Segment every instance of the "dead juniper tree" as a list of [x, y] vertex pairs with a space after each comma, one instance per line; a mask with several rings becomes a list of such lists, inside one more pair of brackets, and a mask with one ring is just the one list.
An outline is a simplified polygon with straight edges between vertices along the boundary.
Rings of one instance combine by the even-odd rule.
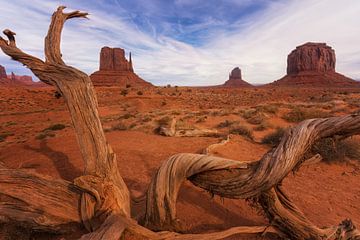
[[[0, 39], [0, 47], [4, 53], [27, 67], [42, 81], [53, 86], [64, 98], [71, 116], [83, 160], [85, 165], [84, 174], [72, 182], [41, 175], [30, 170], [18, 169], [9, 169], [0, 164], [0, 218], [2, 222], [10, 222], [30, 229], [61, 233], [73, 231], [73, 226], [81, 224], [90, 232], [81, 239], [100, 239], [117, 240], [121, 238], [144, 239], [221, 239], [235, 234], [248, 233], [269, 233], [290, 239], [360, 239], [360, 234], [350, 220], [345, 220], [337, 226], [326, 228], [320, 228], [310, 222], [286, 195], [280, 186], [283, 179], [294, 169], [307, 162], [303, 156], [316, 140], [337, 135], [345, 137], [360, 133], [360, 114], [322, 119], [307, 120], [287, 131], [280, 144], [255, 162], [236, 161], [217, 157], [195, 154], [178, 154], [163, 163], [151, 181], [147, 194], [147, 205], [143, 226], [131, 219], [129, 191], [119, 172], [115, 154], [106, 140], [99, 116], [96, 95], [90, 79], [86, 74], [64, 63], [60, 50], [61, 32], [66, 21], [72, 18], [87, 18], [87, 13], [76, 11], [68, 13], [63, 12], [65, 7], [61, 6], [52, 16], [51, 23], [45, 41], [45, 61], [25, 53], [16, 46], [15, 33], [9, 30], [3, 31], [9, 40]], [[175, 232], [179, 227], [175, 205], [180, 186], [187, 178], [195, 185], [219, 196], [236, 199], [251, 199], [260, 205], [269, 221], [269, 225], [252, 227], [240, 226], [219, 232], [203, 234], [180, 234]]]

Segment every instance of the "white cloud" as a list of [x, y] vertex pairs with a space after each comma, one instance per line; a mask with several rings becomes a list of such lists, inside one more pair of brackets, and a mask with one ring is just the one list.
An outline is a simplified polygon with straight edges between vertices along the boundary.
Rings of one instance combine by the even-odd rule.
[[[116, 47], [121, 47], [133, 52], [135, 69], [144, 79], [149, 80], [156, 84], [193, 85], [210, 85], [221, 84], [226, 80], [228, 73], [233, 67], [241, 66], [244, 79], [252, 83], [267, 83], [282, 77], [286, 70], [286, 58], [288, 53], [297, 46], [309, 41], [326, 42], [335, 49], [337, 57], [337, 68], [339, 72], [360, 80], [360, 33], [358, 29], [359, 24], [360, 0], [346, 0], [342, 1], [334, 0], [293, 0], [284, 2], [271, 2], [265, 11], [259, 12], [243, 21], [234, 23], [231, 32], [219, 28], [210, 29], [209, 36], [215, 36], [199, 47], [194, 46], [181, 42], [170, 36], [153, 32], [148, 34], [140, 31], [129, 19], [124, 9], [117, 9], [112, 15], [90, 5], [75, 5], [70, 7], [90, 12], [90, 20], [71, 20], [65, 26], [62, 44], [62, 50], [65, 61], [89, 73], [95, 71], [98, 67], [98, 57], [100, 48], [105, 45]], [[43, 42], [52, 12], [59, 3], [52, 1], [0, 0], [0, 29], [9, 28], [17, 32], [18, 45], [24, 50], [32, 54], [42, 57]], [[8, 68], [16, 70], [24, 68], [18, 64], [9, 63], [8, 58], [0, 53], [0, 63], [5, 62]], [[187, 0], [182, 0], [180, 4], [186, 4]]]

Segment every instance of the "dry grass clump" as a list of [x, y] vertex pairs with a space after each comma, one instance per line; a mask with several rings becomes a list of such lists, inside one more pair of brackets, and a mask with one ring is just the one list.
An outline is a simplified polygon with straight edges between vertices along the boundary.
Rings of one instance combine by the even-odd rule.
[[0, 142], [1, 142], [5, 141], [7, 137], [15, 135], [13, 134], [15, 133], [7, 132], [4, 132], [0, 133]]
[[145, 115], [144, 117], [143, 115], [142, 122], [148, 122], [152, 121], [152, 117], [149, 115]]
[[170, 123], [172, 119], [168, 116], [165, 116], [157, 120], [156, 121], [159, 127], [160, 126], [168, 126]]
[[35, 136], [35, 139], [40, 140], [44, 139], [48, 137], [53, 137], [56, 135], [52, 132], [48, 131], [43, 131], [45, 132], [40, 132], [39, 134]]
[[272, 124], [267, 123], [269, 122], [264, 121], [263, 122], [255, 127], [254, 128], [255, 131], [263, 131], [273, 126], [270, 125]]
[[244, 119], [248, 119], [256, 115], [257, 114], [257, 110], [252, 108], [248, 109], [244, 109], [239, 111], [239, 113]]
[[246, 119], [248, 123], [255, 125], [257, 125], [262, 124], [265, 120], [265, 116], [263, 114], [259, 113], [258, 113], [253, 116], [247, 119]]
[[265, 114], [261, 112], [257, 109], [246, 109], [248, 110], [244, 110], [240, 111], [240, 115], [249, 123], [254, 125], [258, 125], [263, 123], [264, 122], [266, 118]]
[[121, 122], [117, 123], [118, 124], [112, 126], [111, 129], [111, 131], [123, 131], [129, 129], [129, 127], [122, 122]]
[[226, 120], [222, 122], [220, 122], [217, 126], [217, 128], [225, 128], [230, 127], [235, 124], [237, 124], [240, 122], [238, 121], [232, 121]]
[[264, 144], [269, 144], [267, 145], [275, 146], [279, 144], [286, 130], [283, 128], [277, 128], [275, 131], [267, 135], [263, 138], [261, 142]]
[[284, 119], [289, 122], [293, 122], [294, 123], [303, 121], [307, 119], [320, 118], [324, 118], [329, 117], [332, 115], [329, 113], [316, 108], [311, 108], [307, 109], [298, 107], [296, 107], [282, 117]]
[[229, 133], [232, 134], [240, 135], [245, 137], [251, 140], [255, 139], [254, 138], [253, 135], [252, 130], [245, 126], [237, 124], [238, 125], [234, 125], [229, 129]]
[[360, 106], [360, 99], [358, 98], [348, 98], [345, 100], [346, 102], [349, 106], [350, 107], [355, 108], [359, 108]]
[[129, 92], [128, 89], [122, 89], [120, 93], [122, 96], [126, 96]]
[[207, 120], [207, 116], [201, 116], [203, 117], [199, 117], [196, 121], [196, 123], [201, 123], [206, 121]]
[[35, 139], [40, 140], [44, 139], [48, 137], [54, 137], [55, 135], [54, 131], [58, 131], [63, 129], [67, 127], [63, 124], [54, 124], [44, 129], [38, 134], [35, 137]]
[[51, 131], [56, 131], [64, 129], [66, 126], [63, 124], [54, 124], [43, 130], [44, 131], [48, 130]]
[[125, 114], [119, 117], [118, 119], [124, 119], [135, 118], [135, 115], [134, 115], [130, 113], [125, 113]]
[[271, 104], [273, 105], [262, 105], [256, 106], [256, 110], [259, 112], [269, 113], [270, 114], [274, 114], [274, 115], [278, 113], [279, 107], [277, 105]]
[[314, 154], [318, 153], [322, 156], [324, 161], [328, 163], [343, 162], [349, 159], [360, 160], [360, 143], [357, 139], [350, 138], [343, 140], [335, 140], [332, 138], [325, 138], [316, 142], [311, 149], [311, 153]]

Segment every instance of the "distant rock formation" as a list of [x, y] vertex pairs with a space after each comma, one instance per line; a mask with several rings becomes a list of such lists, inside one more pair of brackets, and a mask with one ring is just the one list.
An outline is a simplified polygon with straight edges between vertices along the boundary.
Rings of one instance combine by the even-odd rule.
[[297, 47], [289, 54], [287, 60], [287, 75], [269, 85], [290, 86], [297, 86], [341, 87], [355, 87], [360, 86], [359, 82], [352, 80], [352, 79], [340, 74], [335, 71], [335, 66], [336, 60], [335, 51], [324, 43], [313, 43], [309, 42]]
[[226, 87], [251, 87], [252, 85], [242, 79], [241, 69], [238, 67], [237, 67], [233, 69], [229, 75], [229, 80], [228, 80], [221, 86]]
[[336, 63], [335, 51], [329, 46], [324, 43], [306, 43], [305, 45], [299, 46], [288, 55], [287, 64], [287, 74], [297, 74], [305, 71], [324, 72], [335, 72], [335, 61]]
[[41, 82], [34, 82], [31, 76], [23, 75], [24, 76], [17, 75], [13, 72], [9, 75], [6, 74], [6, 68], [0, 65], [0, 86], [7, 86], [11, 87], [12, 86], [16, 87], [16, 86], [35, 87], [40, 87], [45, 86], [47, 85]]
[[18, 75], [17, 75], [13, 72], [10, 73], [12, 74], [7, 77], [9, 78], [11, 83], [16, 84], [30, 85], [34, 84], [33, 80], [31, 76], [23, 75], [22, 76]]
[[95, 86], [124, 86], [128, 85], [135, 86], [152, 86], [152, 84], [142, 79], [137, 75], [134, 72], [131, 55], [131, 52], [129, 55], [129, 62], [125, 57], [125, 53], [124, 49], [119, 48], [115, 48], [103, 47], [100, 53], [100, 65], [99, 70], [90, 75], [91, 80]]
[[4, 68], [1, 64], [0, 66], [0, 79], [5, 78], [7, 78], [6, 70], [5, 67]]

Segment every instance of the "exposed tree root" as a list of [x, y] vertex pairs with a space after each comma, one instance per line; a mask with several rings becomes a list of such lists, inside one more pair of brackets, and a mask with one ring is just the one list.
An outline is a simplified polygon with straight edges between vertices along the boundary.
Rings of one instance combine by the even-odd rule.
[[165, 126], [160, 127], [159, 132], [160, 135], [171, 137], [202, 137], [213, 136], [219, 133], [217, 132], [219, 131], [212, 129], [177, 129], [176, 126], [177, 121], [174, 117], [171, 122], [170, 127], [163, 127]]

